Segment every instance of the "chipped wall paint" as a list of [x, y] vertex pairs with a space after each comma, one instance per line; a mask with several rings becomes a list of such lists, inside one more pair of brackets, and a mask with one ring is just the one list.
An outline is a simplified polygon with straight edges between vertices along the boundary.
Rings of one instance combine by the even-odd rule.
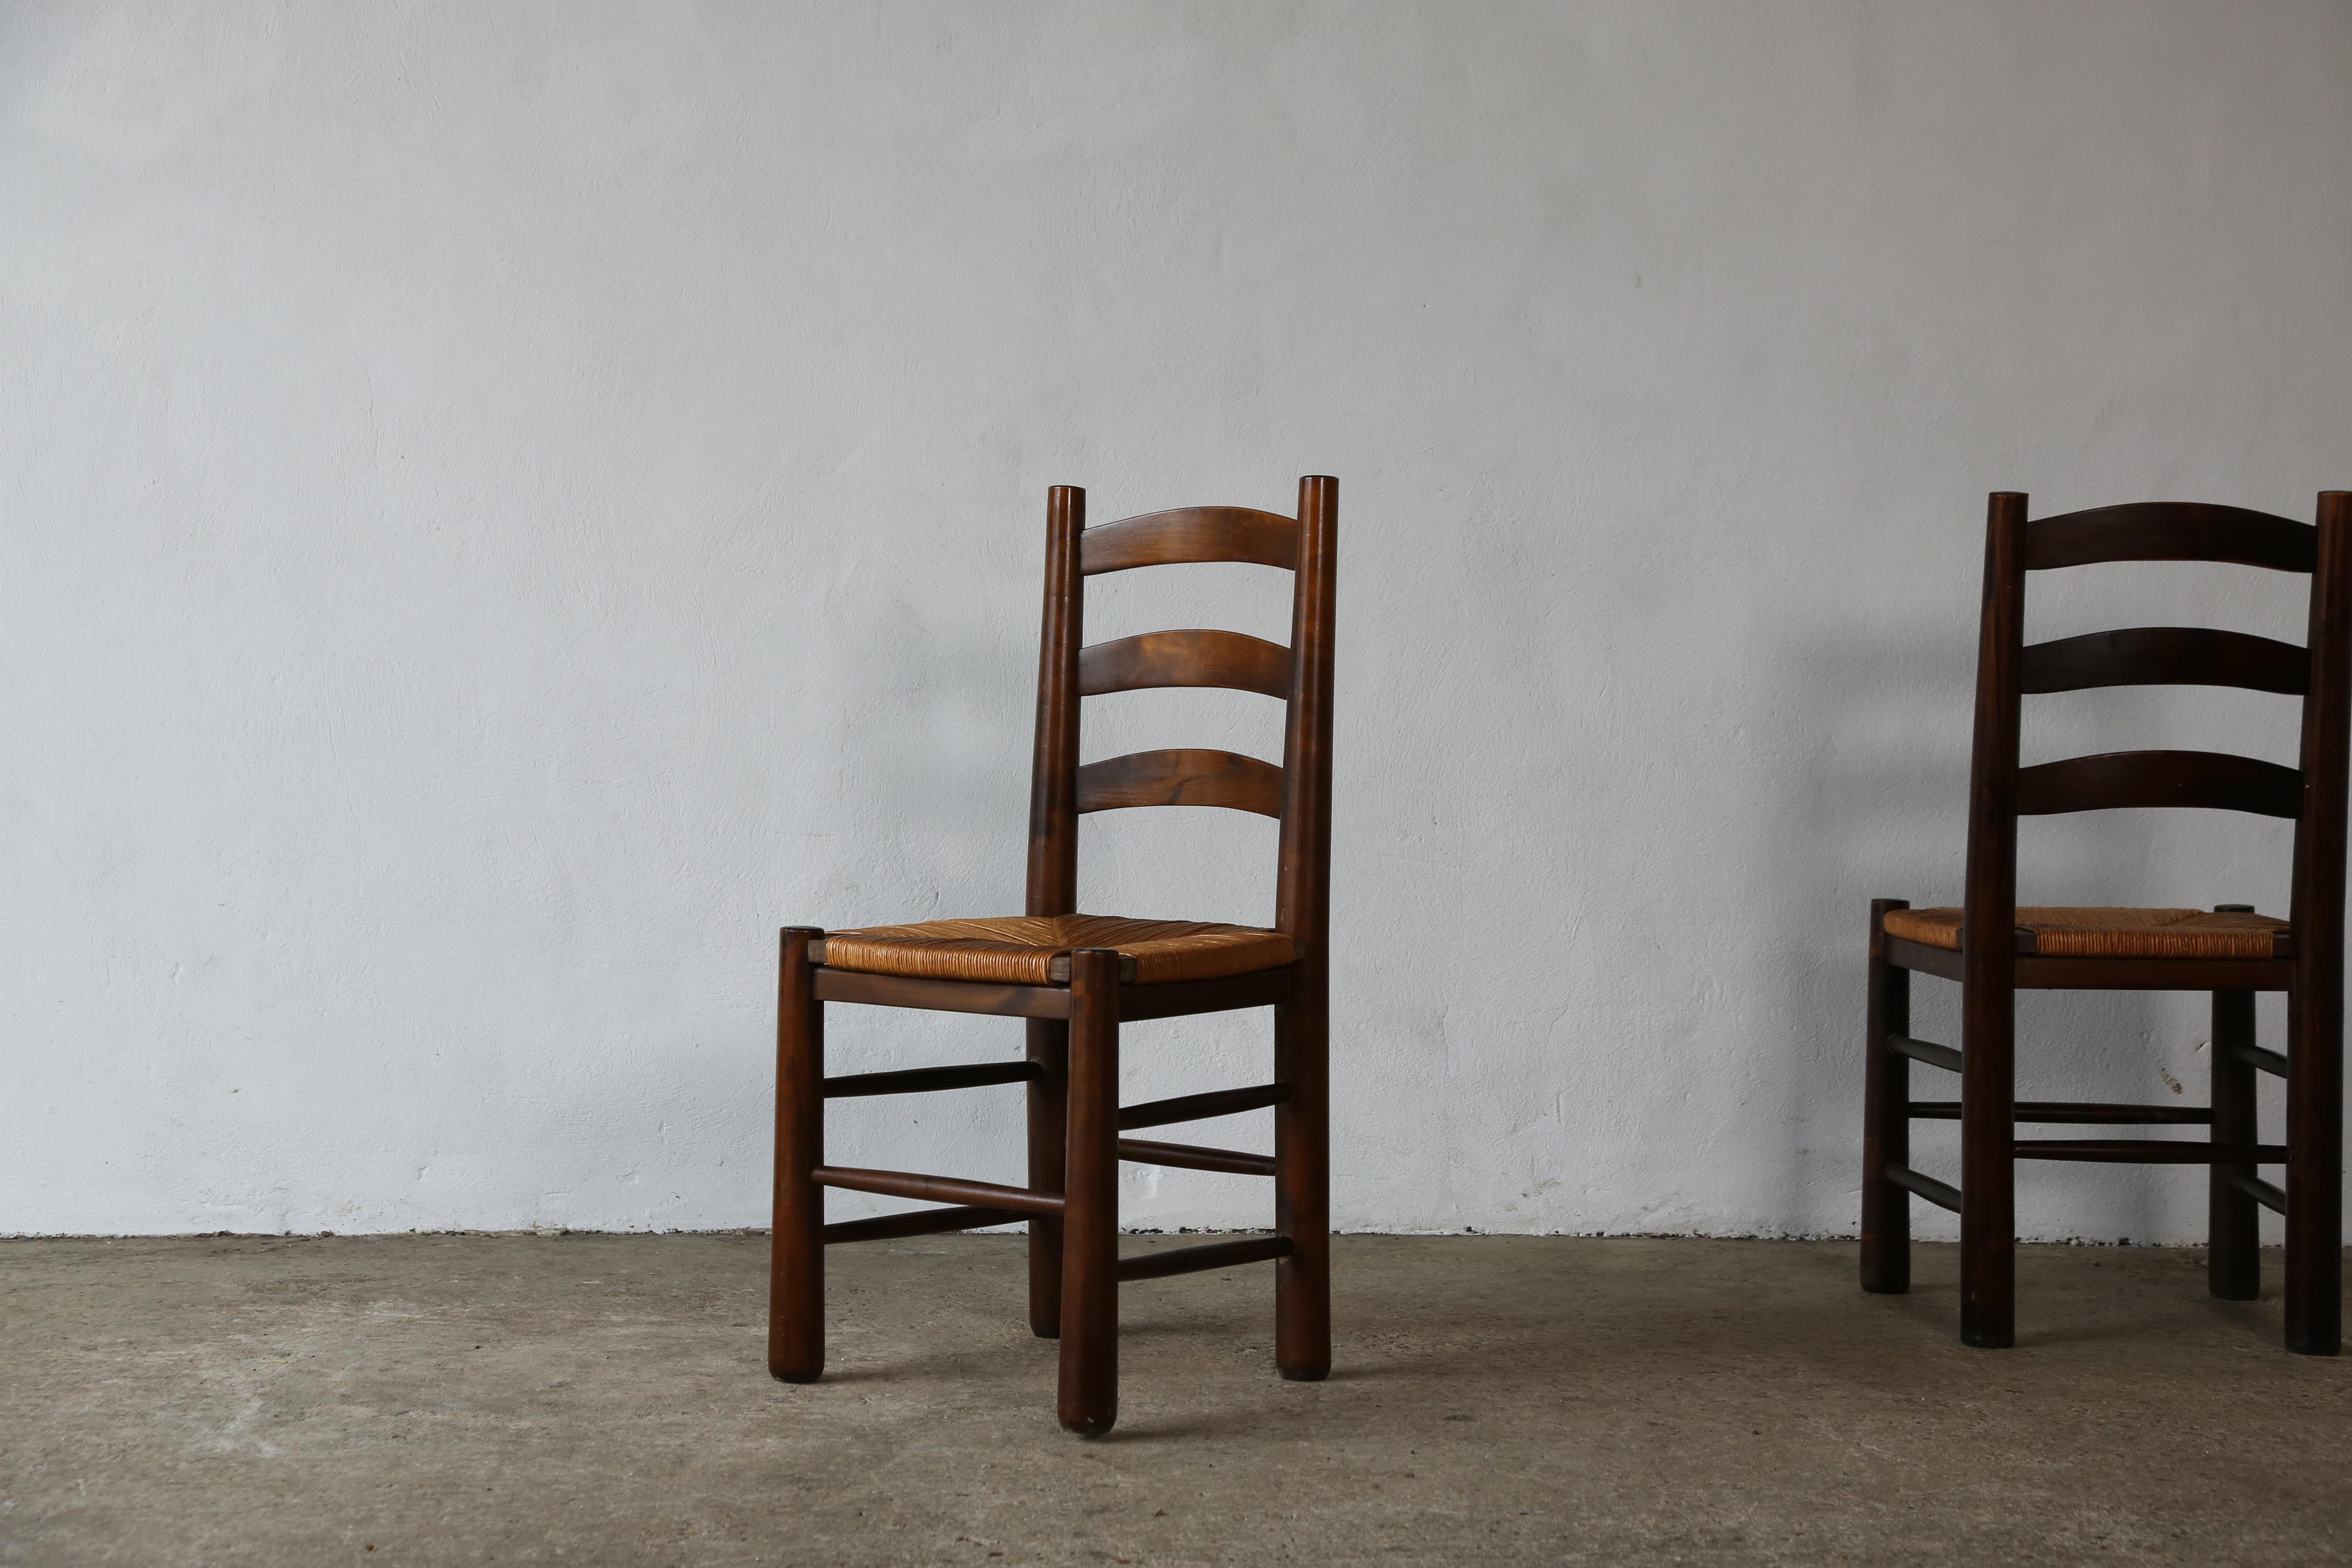
[[[1097, 519], [1200, 500], [1283, 507], [1302, 471], [1342, 479], [1337, 900], [1338, 1217], [1351, 1228], [1843, 1234], [1854, 1225], [1863, 910], [1869, 896], [1957, 892], [1982, 494], [2016, 486], [2047, 510], [2164, 495], [2307, 512], [2316, 489], [2351, 484], [2352, 102], [2340, 89], [2352, 15], [2331, 4], [1272, 5], [12, 6], [0, 13], [0, 681], [5, 681], [0, 1231], [743, 1226], [764, 1217], [774, 929], [1016, 909], [1045, 488], [1086, 484]], [[2286, 836], [2274, 824], [2119, 814], [2030, 829], [2029, 899], [2283, 900]], [[1087, 830], [1088, 909], [1266, 919], [1271, 825], [1209, 812], [1097, 818]], [[2025, 1090], [2112, 1099], [2201, 1094], [2203, 1020], [2180, 999], [2032, 999]], [[2038, 629], [2199, 619], [2296, 636], [2292, 591], [2243, 572], [2126, 568], [2052, 581]], [[1020, 1170], [1013, 1092], [837, 1106], [835, 1156], [1006, 1179]], [[2227, 743], [2291, 756], [2285, 705], [2137, 692], [2039, 707], [2028, 747]], [[2020, 1208], [2032, 1236], [2199, 1237], [2196, 1173], [2029, 1168]], [[1195, 568], [1099, 584], [1095, 635], [1203, 622], [1281, 636], [1280, 584], [1256, 568]], [[1234, 694], [1155, 693], [1097, 703], [1089, 755], [1159, 742], [1273, 746], [1273, 704]], [[1132, 1030], [1127, 1092], [1140, 1099], [1262, 1077], [1263, 1017]], [[835, 1060], [874, 1068], [1016, 1050], [1011, 1024], [836, 1013]], [[1243, 1178], [1136, 1169], [1125, 1214], [1143, 1227], [1262, 1222], [1265, 1191]], [[1949, 1037], [1950, 998], [1923, 983], [1919, 1031]], [[1199, 1128], [1202, 1139], [1263, 1147], [1262, 1118]]]

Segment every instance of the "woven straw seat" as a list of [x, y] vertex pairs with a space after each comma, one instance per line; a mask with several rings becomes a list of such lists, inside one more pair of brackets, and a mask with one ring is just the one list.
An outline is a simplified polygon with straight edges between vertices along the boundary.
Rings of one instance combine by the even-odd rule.
[[[2171, 909], [2019, 906], [2017, 911], [2018, 952], [2042, 956], [2095, 958], [2209, 959], [2264, 959], [2287, 955], [2288, 921], [2255, 913]], [[1956, 908], [1906, 909], [1887, 910], [1883, 924], [1886, 934], [1947, 951], [1959, 952], [1962, 911]]]
[[1227, 977], [1290, 964], [1297, 955], [1295, 940], [1276, 931], [1230, 925], [1075, 914], [950, 920], [827, 932], [819, 960], [829, 968], [905, 977], [1040, 986], [1068, 981], [1068, 952], [1078, 948], [1114, 948], [1122, 954], [1122, 978], [1133, 983], [1154, 984]]

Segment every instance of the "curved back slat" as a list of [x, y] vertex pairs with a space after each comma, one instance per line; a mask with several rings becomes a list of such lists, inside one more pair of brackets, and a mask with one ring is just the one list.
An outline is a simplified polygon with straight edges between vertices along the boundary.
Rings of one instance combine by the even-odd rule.
[[2020, 689], [2024, 693], [2036, 694], [2120, 686], [2170, 684], [2221, 686], [2300, 696], [2308, 689], [2310, 662], [2305, 648], [2252, 635], [2210, 628], [2144, 627], [2094, 633], [2026, 647], [2021, 651]]
[[1256, 563], [1292, 571], [1297, 566], [1299, 530], [1295, 519], [1245, 508], [1201, 506], [1136, 516], [1084, 531], [1080, 537], [1081, 572], [1087, 575], [1158, 564], [1229, 562]]
[[1077, 810], [1080, 814], [1119, 808], [1169, 805], [1219, 806], [1280, 817], [1283, 770], [1258, 759], [1218, 750], [1176, 749], [1131, 753], [1085, 765], [1077, 770]]
[[2102, 508], [2036, 520], [2025, 527], [2024, 569], [2044, 570], [2105, 562], [2187, 561], [2235, 563], [2309, 574], [2315, 567], [2317, 530], [2310, 525], [2247, 509], [2201, 503], [2151, 502]]
[[1279, 699], [1287, 698], [1291, 678], [1290, 649], [1256, 637], [1228, 631], [1198, 628], [1150, 633], [1084, 647], [1080, 655], [1079, 690], [1082, 697], [1152, 688], [1206, 687], [1256, 692]]
[[2303, 777], [2298, 770], [2237, 755], [2189, 751], [2148, 751], [2078, 757], [2020, 769], [2015, 773], [2017, 814], [2045, 815], [2129, 807], [2209, 807], [2287, 818], [2300, 816]]

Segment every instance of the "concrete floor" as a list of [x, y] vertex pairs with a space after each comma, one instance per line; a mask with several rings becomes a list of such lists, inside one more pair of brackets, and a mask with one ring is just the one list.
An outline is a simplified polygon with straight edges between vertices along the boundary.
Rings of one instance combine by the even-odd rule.
[[[777, 1384], [761, 1369], [765, 1238], [735, 1235], [0, 1242], [0, 1563], [10, 1564], [631, 1563], [2308, 1563], [2352, 1561], [2352, 1363], [2283, 1352], [2277, 1303], [2211, 1303], [2193, 1251], [2022, 1248], [2021, 1348], [1983, 1353], [1956, 1343], [1951, 1249], [1923, 1247], [1917, 1294], [1872, 1300], [1854, 1289], [1852, 1244], [1472, 1237], [1343, 1239], [1338, 1251], [1336, 1373], [1325, 1384], [1284, 1384], [1270, 1370], [1270, 1276], [1265, 1267], [1127, 1286], [1121, 1426], [1099, 1443], [1066, 1436], [1053, 1420], [1054, 1348], [1023, 1328], [1019, 1237], [955, 1237], [835, 1249], [833, 1373], [811, 1388]], [[1128, 1238], [1129, 1251], [1197, 1238]]]

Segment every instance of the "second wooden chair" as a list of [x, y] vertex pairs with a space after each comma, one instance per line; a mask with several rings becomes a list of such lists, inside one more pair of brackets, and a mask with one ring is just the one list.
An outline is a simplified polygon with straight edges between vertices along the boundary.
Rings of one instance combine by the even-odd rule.
[[[1978, 673], [1964, 903], [1917, 910], [1892, 899], [1871, 905], [1861, 1257], [1864, 1289], [1900, 1293], [1910, 1285], [1909, 1200], [1913, 1195], [1960, 1213], [1961, 1337], [1971, 1345], [2003, 1348], [2014, 1342], [2014, 1163], [2021, 1159], [2206, 1163], [2210, 1168], [2210, 1291], [2220, 1299], [2252, 1300], [2259, 1290], [2258, 1204], [2285, 1215], [2284, 1339], [2291, 1351], [2333, 1355], [2340, 1346], [2342, 1072], [2347, 715], [2352, 700], [2352, 493], [2321, 494], [2316, 527], [2236, 508], [2191, 504], [2131, 504], [2028, 521], [2023, 494], [1990, 497]], [[2291, 902], [2284, 921], [2237, 904], [2198, 910], [2021, 907], [2016, 903], [2018, 818], [2028, 816], [2145, 806], [2204, 806], [2292, 819], [2295, 823]], [[2211, 993], [2211, 1100], [2207, 1108], [2015, 1100], [2014, 1000], [2017, 989], [2195, 990]], [[2102, 562], [2225, 562], [2310, 576], [2307, 647], [2213, 628], [2150, 627], [2096, 633], [2028, 646], [2022, 637], [2027, 574]], [[2299, 696], [2303, 718], [2298, 767], [2203, 752], [2156, 751], [2087, 756], [2020, 766], [2021, 696], [2147, 684], [2202, 684]], [[1958, 1050], [1910, 1036], [1909, 978], [1915, 971], [1960, 983], [1963, 1013]], [[1959, 1121], [1962, 1165], [1958, 1187], [1911, 1168], [1910, 1121], [1922, 1118]], [[2196, 1141], [2017, 1138], [2018, 1123], [2204, 1125], [2210, 1137]], [[2263, 1143], [2256, 1123], [2255, 1073], [2286, 1079], [2286, 1142]], [[2287, 994], [2289, 1028], [2284, 1055], [2256, 1043], [2254, 997], [2260, 990]], [[1908, 1068], [1915, 1062], [1959, 1076], [1958, 1100], [1912, 1101]], [[2284, 1185], [2262, 1178], [2260, 1167], [2282, 1165]]]

